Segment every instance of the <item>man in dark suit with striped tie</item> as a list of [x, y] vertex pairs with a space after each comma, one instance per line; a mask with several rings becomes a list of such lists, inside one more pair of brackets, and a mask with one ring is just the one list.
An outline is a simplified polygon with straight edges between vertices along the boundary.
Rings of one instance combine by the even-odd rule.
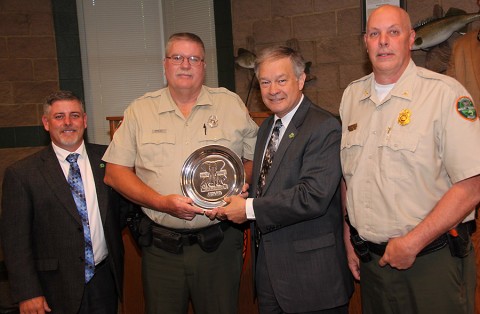
[[83, 136], [88, 120], [80, 99], [70, 92], [60, 91], [47, 97], [42, 121], [52, 140], [49, 146], [35, 154], [17, 162], [6, 169], [3, 183], [1, 227], [2, 246], [14, 301], [19, 302], [20, 313], [117, 313], [118, 301], [121, 294], [123, 275], [123, 246], [121, 237], [122, 217], [128, 206], [114, 191], [103, 183], [105, 164], [101, 159], [107, 146], [84, 143]]
[[258, 133], [254, 157], [252, 186], [249, 192], [251, 198], [243, 199], [240, 195], [225, 199], [230, 205], [204, 213], [211, 218], [228, 219], [240, 224], [248, 220], [255, 222], [254, 234], [258, 251], [254, 265], [256, 288], [260, 313], [312, 313], [339, 314], [348, 312], [348, 304], [353, 288], [353, 282], [348, 268], [343, 240], [343, 216], [341, 206], [340, 188], [341, 173], [339, 156], [341, 132], [339, 122], [332, 115], [313, 104], [302, 92], [305, 81], [305, 62], [299, 53], [287, 47], [272, 47], [262, 51], [255, 61], [255, 72], [259, 81], [263, 101], [274, 114], [263, 122]]

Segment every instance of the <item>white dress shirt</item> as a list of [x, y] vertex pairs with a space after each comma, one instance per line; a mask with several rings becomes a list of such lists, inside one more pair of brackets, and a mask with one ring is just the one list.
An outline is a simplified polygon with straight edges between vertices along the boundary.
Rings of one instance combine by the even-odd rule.
[[[78, 166], [79, 166], [85, 191], [89, 223], [95, 263], [97, 264], [104, 260], [108, 255], [108, 251], [101, 219], [97, 196], [93, 174], [84, 143], [84, 141], [74, 153], [78, 153], [79, 155], [77, 162]], [[70, 164], [66, 159], [68, 155], [72, 153], [59, 147], [52, 143], [53, 148], [66, 178], [68, 181], [68, 176]]]

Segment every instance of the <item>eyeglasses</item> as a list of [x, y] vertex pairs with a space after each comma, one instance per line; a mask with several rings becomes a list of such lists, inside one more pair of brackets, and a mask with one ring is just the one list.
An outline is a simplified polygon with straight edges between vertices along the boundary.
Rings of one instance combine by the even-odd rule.
[[199, 57], [195, 56], [185, 57], [181, 55], [174, 55], [170, 57], [166, 57], [164, 58], [169, 59], [172, 64], [176, 65], [180, 65], [183, 63], [184, 59], [187, 59], [190, 65], [193, 66], [199, 66], [204, 60]]

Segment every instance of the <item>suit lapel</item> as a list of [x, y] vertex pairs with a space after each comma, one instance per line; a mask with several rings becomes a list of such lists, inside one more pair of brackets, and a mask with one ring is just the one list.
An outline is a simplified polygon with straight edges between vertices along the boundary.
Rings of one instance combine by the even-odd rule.
[[298, 129], [303, 122], [306, 116], [307, 111], [310, 106], [310, 102], [305, 95], [303, 100], [293, 117], [286, 130], [280, 142], [277, 150], [275, 154], [273, 162], [267, 176], [265, 186], [263, 190], [263, 194], [267, 191], [277, 172], [280, 167], [282, 160], [290, 145], [293, 142], [299, 131]]
[[42, 166], [38, 168], [39, 173], [43, 176], [49, 188], [56, 196], [67, 212], [81, 225], [81, 219], [79, 215], [68, 183], [53, 149], [51, 145], [45, 149], [41, 158], [43, 162]]
[[101, 160], [102, 156], [88, 144], [85, 145], [87, 152], [94, 179], [98, 202], [102, 223], [106, 221], [106, 218], [108, 206], [108, 198], [107, 191], [103, 182], [104, 177], [105, 173], [105, 163]]

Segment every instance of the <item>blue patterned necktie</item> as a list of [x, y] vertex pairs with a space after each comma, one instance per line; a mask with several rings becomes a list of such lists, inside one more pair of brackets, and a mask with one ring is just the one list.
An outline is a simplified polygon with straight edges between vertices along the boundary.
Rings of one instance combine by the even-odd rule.
[[266, 149], [259, 178], [257, 187], [256, 196], [258, 197], [262, 194], [263, 188], [266, 182], [266, 178], [273, 162], [274, 155], [278, 146], [279, 138], [279, 133], [280, 129], [283, 125], [280, 119], [276, 119], [274, 127], [269, 142]]
[[82, 221], [85, 243], [85, 282], [88, 283], [95, 273], [95, 267], [92, 242], [91, 238], [85, 194], [83, 183], [80, 171], [77, 161], [79, 154], [77, 153], [72, 153], [65, 159], [70, 163], [70, 167], [68, 175], [68, 181], [77, 209]]

